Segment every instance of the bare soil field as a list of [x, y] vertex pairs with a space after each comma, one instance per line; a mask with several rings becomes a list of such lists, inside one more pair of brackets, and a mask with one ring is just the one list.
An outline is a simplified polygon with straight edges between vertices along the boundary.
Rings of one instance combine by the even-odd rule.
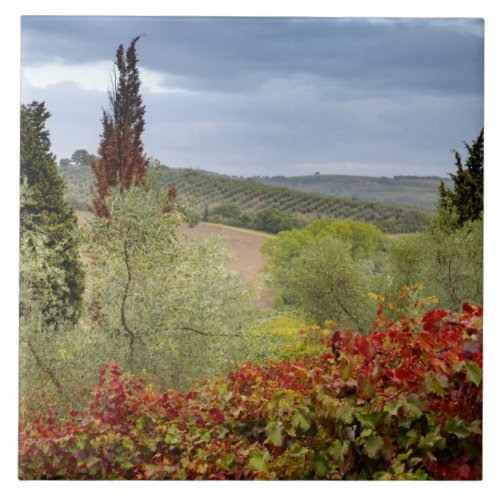
[[81, 226], [85, 225], [93, 216], [93, 214], [87, 211], [75, 210], [77, 211], [75, 211], [78, 223]]
[[222, 245], [230, 252], [231, 257], [228, 263], [228, 269], [241, 273], [244, 278], [247, 285], [258, 291], [258, 304], [265, 307], [271, 306], [272, 302], [272, 296], [265, 284], [262, 271], [266, 263], [266, 256], [260, 251], [261, 245], [270, 237], [262, 233], [262, 235], [255, 232], [245, 232], [225, 226], [221, 226], [203, 223], [199, 223], [196, 227], [190, 228], [187, 226], [181, 226], [180, 230], [180, 236], [185, 237], [188, 241], [191, 240], [215, 236], [220, 236], [224, 239]]

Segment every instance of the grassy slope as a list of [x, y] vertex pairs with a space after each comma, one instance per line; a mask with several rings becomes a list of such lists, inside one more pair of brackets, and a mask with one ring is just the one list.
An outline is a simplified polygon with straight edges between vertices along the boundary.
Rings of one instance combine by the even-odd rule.
[[[191, 169], [177, 169], [163, 167], [161, 171], [162, 181], [166, 186], [176, 183], [179, 199], [200, 213], [222, 203], [234, 203], [247, 212], [255, 212], [272, 207], [309, 221], [321, 218], [331, 218], [361, 220], [371, 222], [388, 232], [409, 232], [422, 230], [424, 219], [432, 214], [432, 210], [387, 203], [314, 193], [308, 193], [292, 189], [262, 184], [250, 179], [238, 179]], [[68, 182], [68, 198], [78, 208], [83, 209], [85, 203], [89, 203], [92, 183], [92, 174], [89, 167], [72, 167], [62, 172]]]
[[[281, 176], [273, 177], [259, 177], [253, 178], [258, 182], [265, 184], [289, 188], [302, 191], [320, 193], [332, 195], [354, 197], [362, 199], [398, 203], [417, 207], [434, 208], [438, 200], [438, 186], [440, 179], [436, 177], [412, 177], [402, 176], [394, 178], [340, 175], [312, 175], [308, 176], [285, 177]], [[447, 179], [446, 183], [451, 182]]]

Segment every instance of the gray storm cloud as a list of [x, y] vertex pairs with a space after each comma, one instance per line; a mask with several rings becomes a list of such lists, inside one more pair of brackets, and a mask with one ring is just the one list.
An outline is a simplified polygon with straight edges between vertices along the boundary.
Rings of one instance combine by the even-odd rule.
[[138, 47], [143, 79], [143, 96], [147, 107], [145, 144], [149, 154], [172, 166], [190, 166], [239, 175], [306, 174], [319, 170], [325, 173], [444, 175], [452, 169], [451, 149], [475, 138], [483, 124], [483, 21], [471, 19], [329, 19], [56, 17], [29, 17], [22, 18], [22, 101], [45, 100], [53, 116], [49, 123], [53, 147], [58, 156], [68, 156], [78, 147], [96, 151], [99, 133], [101, 109], [107, 105], [106, 88], [117, 45], [128, 43], [136, 34], [145, 33]]

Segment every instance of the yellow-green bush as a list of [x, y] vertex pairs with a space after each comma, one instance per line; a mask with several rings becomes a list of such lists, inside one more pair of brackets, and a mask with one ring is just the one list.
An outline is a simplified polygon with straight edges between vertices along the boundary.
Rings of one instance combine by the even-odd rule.
[[265, 320], [252, 328], [250, 333], [254, 338], [254, 346], [253, 351], [256, 358], [261, 360], [270, 359], [290, 359], [301, 356], [305, 354], [314, 354], [318, 352], [319, 346], [317, 342], [311, 341], [310, 335], [304, 334], [306, 327], [309, 331], [312, 327], [307, 324], [306, 320], [298, 316], [290, 315], [280, 315]]

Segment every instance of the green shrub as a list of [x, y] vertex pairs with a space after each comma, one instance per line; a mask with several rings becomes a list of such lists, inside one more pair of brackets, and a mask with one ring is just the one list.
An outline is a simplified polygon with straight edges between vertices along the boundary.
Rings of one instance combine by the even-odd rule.
[[262, 250], [269, 255], [268, 272], [271, 285], [287, 305], [293, 305], [314, 321], [321, 322], [329, 319], [339, 322], [342, 326], [365, 330], [374, 312], [368, 298], [368, 292], [371, 291], [372, 277], [375, 266], [369, 259], [376, 260], [376, 256], [387, 243], [387, 237], [373, 225], [354, 221], [322, 220], [311, 223], [299, 230], [285, 231], [263, 245]]
[[213, 375], [234, 366], [235, 359], [240, 351], [240, 337], [244, 332], [252, 310], [252, 297], [245, 287], [240, 276], [228, 271], [225, 265], [227, 254], [221, 247], [219, 240], [209, 239], [183, 243], [177, 239], [176, 230], [183, 218], [179, 207], [165, 213], [167, 198], [153, 177], [145, 186], [134, 186], [127, 190], [113, 189], [107, 201], [110, 219], [96, 217], [90, 220], [87, 251], [90, 258], [90, 274], [92, 278], [89, 290], [88, 324], [107, 338], [107, 360], [117, 362], [130, 372], [138, 373], [145, 369], [163, 387], [186, 388], [201, 377]]
[[279, 211], [275, 208], [270, 208], [259, 212], [258, 211], [253, 220], [252, 227], [258, 230], [269, 232], [275, 234], [279, 233], [279, 232], [302, 227], [303, 223], [298, 219], [284, 212]]
[[101, 372], [95, 395], [84, 412], [73, 412], [70, 419], [58, 420], [55, 414], [39, 415], [29, 421], [21, 411], [19, 443], [19, 476], [23, 479], [481, 479], [482, 403], [482, 309], [465, 305], [460, 315], [436, 309], [420, 317], [403, 317], [398, 322], [385, 321], [382, 307], [376, 318], [377, 328], [367, 336], [326, 328], [324, 332], [328, 351], [321, 355], [257, 366], [244, 365], [223, 380], [215, 381], [187, 394], [170, 391], [158, 394], [141, 378], [124, 379], [118, 366], [105, 366]]
[[483, 293], [483, 221], [466, 222], [462, 227], [454, 229], [437, 223], [421, 234], [406, 236], [393, 242], [390, 252], [385, 284], [381, 285], [380, 293], [388, 298], [396, 297], [402, 285], [422, 284], [426, 294], [436, 296], [441, 307], [457, 310], [465, 300], [476, 304], [482, 301]]
[[303, 249], [298, 256], [293, 259], [289, 268], [280, 275], [280, 285], [285, 301], [294, 305], [304, 314], [317, 323], [332, 320], [346, 328], [353, 328], [365, 332], [375, 311], [373, 304], [368, 299], [369, 285], [363, 267], [351, 258], [351, 247], [341, 240], [330, 237], [320, 239], [315, 245]]

